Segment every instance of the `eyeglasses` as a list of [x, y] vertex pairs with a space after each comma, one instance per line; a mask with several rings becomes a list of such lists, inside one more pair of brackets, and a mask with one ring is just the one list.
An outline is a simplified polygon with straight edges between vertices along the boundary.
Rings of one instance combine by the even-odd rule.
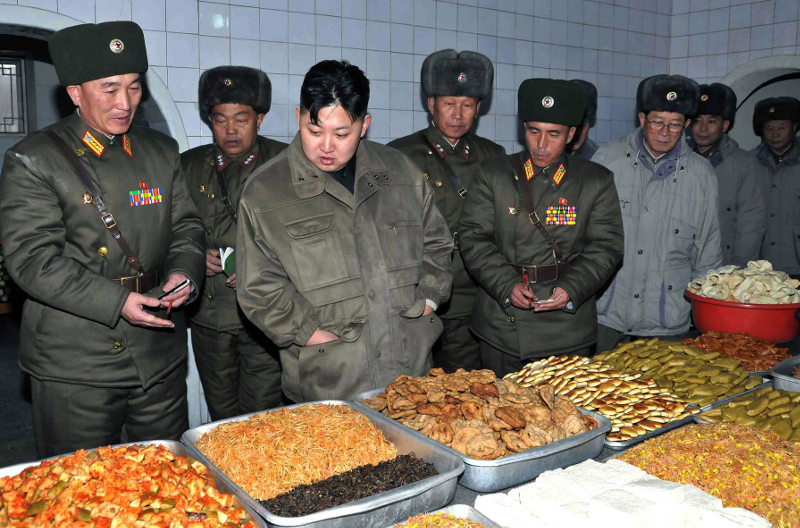
[[666, 126], [671, 133], [675, 134], [680, 132], [684, 129], [685, 123], [682, 124], [674, 123], [667, 124], [661, 121], [653, 121], [647, 120], [648, 125], [650, 129], [657, 132], [662, 130]]

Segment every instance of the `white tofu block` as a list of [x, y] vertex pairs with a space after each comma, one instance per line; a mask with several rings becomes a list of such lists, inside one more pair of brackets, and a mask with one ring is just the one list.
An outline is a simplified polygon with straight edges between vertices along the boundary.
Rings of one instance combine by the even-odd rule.
[[685, 499], [684, 485], [658, 479], [644, 479], [631, 482], [624, 487], [625, 490], [637, 496], [654, 502], [660, 506], [671, 506], [676, 507], [683, 503]]
[[737, 526], [744, 528], [769, 528], [773, 525], [769, 521], [755, 513], [742, 508], [724, 508], [721, 512], [722, 516], [737, 523]]
[[690, 507], [713, 511], [714, 510], [718, 510], [723, 508], [722, 500], [707, 493], [692, 485], [684, 485], [685, 505]]
[[526, 514], [517, 501], [502, 493], [498, 493], [487, 495], [479, 495], [475, 501], [474, 508], [491, 519], [504, 528], [528, 528], [532, 526], [532, 518]]
[[657, 509], [656, 504], [651, 501], [636, 496], [631, 493], [621, 489], [613, 489], [600, 494], [589, 501], [589, 517], [594, 520], [602, 520], [603, 526], [613, 526], [617, 528], [637, 528], [648, 525], [648, 522], [652, 520]]

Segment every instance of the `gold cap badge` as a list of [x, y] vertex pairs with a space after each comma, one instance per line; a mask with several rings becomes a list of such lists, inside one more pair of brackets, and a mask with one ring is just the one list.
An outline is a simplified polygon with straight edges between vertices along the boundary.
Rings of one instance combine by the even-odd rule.
[[708, 100], [709, 98], [709, 96], [707, 94], [703, 94], [700, 99], [700, 100], [704, 102]]
[[677, 98], [677, 93], [674, 91], [670, 91], [672, 92], [667, 93], [666, 98], [667, 100], [672, 101], [676, 100]]

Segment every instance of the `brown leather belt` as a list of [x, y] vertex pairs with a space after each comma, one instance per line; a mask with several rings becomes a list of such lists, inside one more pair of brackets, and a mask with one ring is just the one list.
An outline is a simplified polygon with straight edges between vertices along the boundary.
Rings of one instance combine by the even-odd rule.
[[514, 268], [521, 276], [528, 274], [528, 283], [546, 282], [553, 281], [564, 274], [571, 265], [567, 262], [562, 262], [552, 265], [537, 265], [529, 264], [515, 265]]
[[160, 274], [157, 270], [142, 274], [138, 274], [133, 276], [123, 277], [113, 279], [114, 282], [118, 283], [127, 290], [141, 294], [149, 291], [156, 287], [160, 282]]

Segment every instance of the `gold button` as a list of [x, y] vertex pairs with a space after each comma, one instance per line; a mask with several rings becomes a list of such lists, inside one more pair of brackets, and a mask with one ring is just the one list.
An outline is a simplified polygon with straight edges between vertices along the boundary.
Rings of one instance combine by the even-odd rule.
[[106, 247], [101, 247], [97, 250], [99, 255], [104, 257], [107, 255], [108, 251]]
[[209, 229], [206, 229], [206, 234], [210, 236], [212, 233], [213, 232]]
[[507, 322], [514, 322], [515, 320], [516, 319], [512, 316], [509, 316], [507, 320], [509, 321]]
[[429, 173], [425, 172], [424, 175], [426, 179], [429, 179], [430, 175]]
[[201, 192], [205, 192], [205, 187], [204, 185], [200, 185], [199, 187], [199, 191]]
[[433, 153], [433, 152], [429, 150], [428, 153], [430, 155], [434, 154]]
[[207, 294], [206, 297], [208, 300], [212, 300], [213, 298], [211, 294]]
[[114, 349], [116, 350], [120, 350], [124, 347], [123, 346], [121, 342], [115, 342], [114, 345]]
[[214, 199], [215, 195], [214, 193], [210, 193], [209, 195], [208, 193], [208, 198], [210, 199]]
[[436, 181], [434, 185], [438, 188], [443, 186], [441, 185], [443, 185], [441, 181]]

